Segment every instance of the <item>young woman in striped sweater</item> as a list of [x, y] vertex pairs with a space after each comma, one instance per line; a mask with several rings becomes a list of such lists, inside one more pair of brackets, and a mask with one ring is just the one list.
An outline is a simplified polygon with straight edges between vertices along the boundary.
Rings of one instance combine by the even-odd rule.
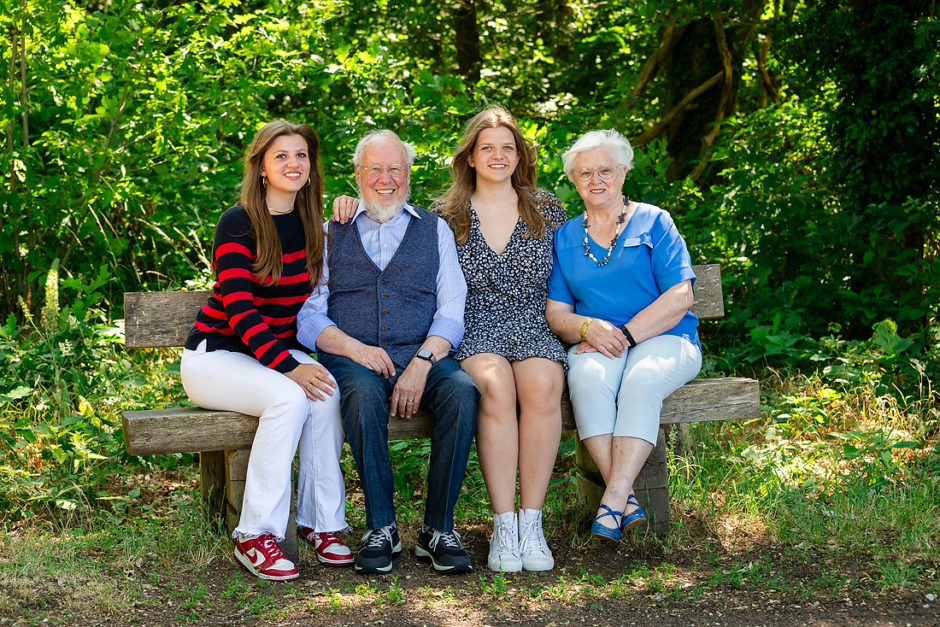
[[329, 372], [314, 360], [296, 340], [296, 313], [321, 280], [324, 241], [322, 200], [323, 176], [318, 153], [319, 140], [312, 127], [275, 120], [259, 129], [246, 155], [240, 202], [223, 213], [215, 230], [213, 261], [217, 279], [207, 304], [201, 309], [187, 340], [181, 363], [181, 377], [186, 392], [193, 402], [208, 409], [237, 411], [260, 417], [249, 460], [240, 521], [234, 533], [236, 559], [258, 578], [289, 581], [299, 576], [296, 566], [286, 558], [275, 543], [285, 535], [290, 509], [292, 459], [300, 444], [297, 519], [301, 536], [314, 545], [319, 562], [332, 565], [352, 564], [352, 554], [335, 533], [346, 530], [344, 484], [338, 461], [344, 437], [339, 412], [339, 393]]

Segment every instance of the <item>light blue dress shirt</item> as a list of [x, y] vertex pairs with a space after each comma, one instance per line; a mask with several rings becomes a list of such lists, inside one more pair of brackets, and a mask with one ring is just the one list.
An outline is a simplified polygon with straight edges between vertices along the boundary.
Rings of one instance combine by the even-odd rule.
[[[464, 336], [464, 310], [467, 292], [467, 286], [458, 260], [453, 233], [444, 220], [438, 220], [438, 248], [440, 262], [436, 280], [437, 290], [437, 309], [427, 336], [436, 335], [450, 342], [452, 348], [457, 346]], [[356, 225], [364, 250], [380, 270], [384, 270], [396, 252], [412, 219], [424, 219], [408, 202], [398, 214], [385, 223], [379, 223], [370, 218], [361, 202], [352, 219]], [[304, 304], [297, 316], [297, 338], [304, 346], [316, 350], [316, 340], [325, 328], [336, 325], [328, 316], [329, 275], [327, 241], [324, 247], [323, 279], [318, 291], [314, 291]], [[324, 223], [324, 229], [328, 229], [328, 223]]]

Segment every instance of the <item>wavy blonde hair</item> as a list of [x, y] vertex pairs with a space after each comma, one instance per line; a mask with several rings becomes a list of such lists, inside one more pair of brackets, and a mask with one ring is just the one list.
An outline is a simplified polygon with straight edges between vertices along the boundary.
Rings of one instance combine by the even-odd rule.
[[482, 131], [489, 128], [505, 127], [511, 131], [514, 137], [519, 160], [510, 182], [518, 195], [519, 213], [527, 227], [525, 237], [542, 238], [545, 234], [545, 221], [537, 206], [534, 195], [537, 172], [535, 147], [525, 139], [516, 121], [508, 110], [499, 106], [490, 106], [474, 116], [466, 125], [454, 154], [451, 167], [453, 182], [451, 186], [438, 200], [438, 211], [453, 231], [458, 244], [465, 244], [470, 234], [470, 216], [469, 209], [470, 199], [476, 187], [476, 170], [469, 165], [469, 158]]
[[273, 219], [267, 208], [266, 193], [261, 174], [263, 159], [266, 152], [277, 138], [286, 135], [299, 135], [306, 141], [310, 163], [310, 181], [295, 196], [294, 210], [298, 212], [304, 232], [306, 260], [306, 266], [310, 276], [311, 289], [317, 289], [322, 273], [324, 244], [323, 221], [323, 172], [319, 154], [319, 139], [313, 128], [306, 124], [295, 124], [282, 120], [274, 120], [264, 125], [256, 134], [245, 156], [244, 163], [244, 175], [241, 187], [241, 204], [249, 217], [256, 246], [256, 253], [252, 265], [252, 272], [259, 277], [271, 276], [273, 284], [279, 283], [283, 269], [280, 243]]

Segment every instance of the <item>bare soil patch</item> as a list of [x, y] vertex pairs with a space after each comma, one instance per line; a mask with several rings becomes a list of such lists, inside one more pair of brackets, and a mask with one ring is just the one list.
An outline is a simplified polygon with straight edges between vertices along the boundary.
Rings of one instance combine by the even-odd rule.
[[[940, 588], [937, 564], [911, 564], [920, 575], [914, 584], [894, 584], [877, 580], [877, 571], [867, 559], [841, 547], [797, 547], [774, 544], [762, 529], [729, 521], [716, 530], [693, 513], [676, 508], [673, 515], [681, 522], [682, 546], [676, 550], [636, 533], [617, 545], [592, 540], [583, 528], [573, 533], [571, 523], [547, 527], [557, 567], [548, 573], [493, 574], [486, 567], [490, 525], [477, 524], [460, 528], [476, 572], [461, 576], [441, 576], [413, 556], [418, 523], [400, 525], [405, 551], [396, 561], [391, 576], [359, 576], [350, 568], [321, 567], [309, 545], [300, 546], [299, 581], [280, 584], [257, 581], [240, 567], [227, 548], [202, 567], [177, 562], [175, 556], [150, 554], [130, 567], [108, 548], [87, 548], [82, 558], [95, 565], [96, 575], [85, 586], [70, 586], [68, 577], [51, 580], [19, 577], [19, 583], [0, 583], [0, 625], [586, 625], [898, 625], [940, 625], [940, 601], [931, 599]], [[142, 496], [153, 509], [196, 486], [185, 479], [164, 477]], [[129, 524], [148, 514], [136, 508], [127, 515]], [[17, 534], [50, 533], [23, 524]], [[346, 538], [354, 551], [360, 545], [358, 530]], [[16, 556], [0, 549], [0, 561], [15, 564]], [[166, 525], [180, 524], [173, 516], [166, 516]]]
[[101, 563], [103, 573], [139, 591], [128, 607], [107, 609], [79, 602], [81, 591], [48, 585], [57, 594], [44, 594], [0, 621], [12, 625], [38, 624], [89, 625], [537, 625], [940, 625], [939, 602], [927, 600], [927, 587], [880, 589], [870, 579], [867, 565], [847, 557], [839, 559], [809, 553], [794, 561], [795, 552], [771, 545], [757, 546], [735, 555], [711, 545], [665, 555], [655, 550], [638, 550], [626, 542], [615, 548], [589, 541], [583, 547], [561, 538], [550, 538], [558, 566], [549, 573], [518, 573], [497, 577], [485, 567], [489, 528], [482, 524], [468, 529], [464, 537], [477, 572], [464, 576], [441, 576], [416, 559], [411, 551], [418, 528], [402, 529], [407, 550], [396, 560], [392, 576], [370, 577], [355, 574], [352, 569], [319, 566], [311, 549], [301, 548], [301, 580], [284, 584], [260, 583], [242, 571], [233, 558], [226, 556], [204, 568], [189, 570], [160, 559], [129, 571], [111, 572]]

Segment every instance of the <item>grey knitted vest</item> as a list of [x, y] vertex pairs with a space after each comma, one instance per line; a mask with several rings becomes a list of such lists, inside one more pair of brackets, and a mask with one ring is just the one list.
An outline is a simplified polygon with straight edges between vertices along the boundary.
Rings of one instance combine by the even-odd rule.
[[417, 207], [421, 219], [412, 217], [400, 245], [384, 271], [380, 271], [364, 250], [356, 225], [351, 221], [344, 225], [336, 222], [330, 222], [328, 315], [343, 332], [366, 344], [383, 348], [389, 355], [399, 371], [407, 366], [425, 339], [437, 308], [437, 275], [440, 262], [437, 233], [437, 216]]

